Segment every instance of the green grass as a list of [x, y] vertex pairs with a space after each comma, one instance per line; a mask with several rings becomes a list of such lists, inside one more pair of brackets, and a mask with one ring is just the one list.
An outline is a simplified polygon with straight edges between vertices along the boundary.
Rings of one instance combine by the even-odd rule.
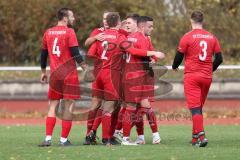
[[83, 160], [87, 159], [100, 160], [115, 160], [113, 159], [122, 160], [148, 160], [152, 159], [173, 160], [200, 160], [215, 159], [219, 160], [232, 159], [240, 159], [240, 154], [239, 150], [240, 142], [240, 138], [239, 134], [240, 130], [239, 126], [207, 126], [206, 129], [209, 140], [209, 145], [205, 148], [194, 148], [189, 144], [191, 128], [190, 126], [161, 126], [160, 129], [162, 139], [162, 144], [158, 145], [151, 145], [151, 135], [150, 130], [146, 127], [145, 132], [148, 144], [140, 146], [114, 146], [110, 148], [102, 145], [94, 146], [82, 146], [85, 129], [76, 125], [72, 129], [70, 139], [75, 146], [64, 148], [58, 146], [58, 139], [60, 132], [60, 126], [57, 127], [54, 133], [53, 146], [48, 148], [40, 148], [36, 146], [43, 139], [44, 131], [44, 126], [0, 126], [0, 160], [60, 160], [65, 159], [72, 160], [79, 159]]

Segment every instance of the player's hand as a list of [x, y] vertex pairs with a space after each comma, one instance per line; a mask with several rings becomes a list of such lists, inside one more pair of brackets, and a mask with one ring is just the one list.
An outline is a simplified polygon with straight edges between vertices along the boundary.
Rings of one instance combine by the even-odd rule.
[[48, 77], [46, 73], [42, 73], [41, 75], [40, 82], [43, 83], [47, 83]]
[[105, 39], [104, 33], [100, 33], [98, 34], [97, 34], [94, 38], [99, 41], [104, 41]]
[[87, 70], [88, 66], [87, 64], [83, 63], [80, 64], [80, 65], [83, 70], [83, 71]]
[[86, 82], [93, 82], [95, 80], [95, 76], [94, 76], [92, 68], [91, 70], [90, 67], [87, 67], [84, 71], [83, 76], [83, 80]]
[[163, 52], [159, 52], [155, 51], [154, 56], [160, 59], [164, 59], [165, 58], [165, 54]]
[[151, 61], [149, 62], [151, 66], [152, 65], [156, 63], [156, 60], [154, 58], [150, 58]]

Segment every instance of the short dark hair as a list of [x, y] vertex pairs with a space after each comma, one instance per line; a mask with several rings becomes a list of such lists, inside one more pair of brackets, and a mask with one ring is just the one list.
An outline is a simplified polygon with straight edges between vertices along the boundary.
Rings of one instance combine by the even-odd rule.
[[57, 17], [59, 21], [63, 19], [64, 17], [68, 17], [68, 11], [71, 11], [71, 9], [67, 8], [63, 8], [59, 9], [57, 13]]
[[138, 21], [138, 18], [141, 16], [139, 14], [135, 13], [131, 13], [127, 15], [125, 19], [130, 18], [134, 20], [134, 21]]
[[117, 26], [119, 21], [120, 21], [120, 16], [118, 12], [110, 12], [107, 16], [106, 20], [107, 24], [110, 28], [112, 27], [116, 27]]
[[199, 11], [193, 11], [191, 15], [191, 18], [194, 22], [201, 23], [203, 22], [204, 18], [203, 12]]
[[140, 16], [137, 21], [137, 24], [144, 23], [149, 21], [153, 21], [153, 18], [152, 18], [148, 16]]

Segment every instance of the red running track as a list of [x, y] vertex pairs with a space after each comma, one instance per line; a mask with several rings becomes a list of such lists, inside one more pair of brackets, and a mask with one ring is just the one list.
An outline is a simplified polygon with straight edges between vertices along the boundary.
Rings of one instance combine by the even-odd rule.
[[[0, 111], [11, 112], [16, 112], [20, 113], [27, 112], [47, 112], [48, 108], [48, 101], [34, 101], [36, 100], [30, 101], [10, 101], [6, 100], [8, 101], [0, 101]], [[183, 100], [162, 100], [152, 103], [153, 107], [156, 109], [158, 109], [163, 112], [172, 111], [176, 110], [177, 109], [181, 109], [186, 108], [185, 105], [185, 101]], [[207, 100], [204, 106], [206, 108], [217, 108], [222, 109], [220, 108], [236, 109], [240, 108], [240, 99], [222, 100], [214, 99], [210, 99], [212, 100]]]
[[[17, 113], [36, 112], [47, 113], [48, 107], [48, 102], [46, 101], [0, 101], [0, 112]], [[155, 102], [151, 105], [153, 105], [155, 110], [159, 110], [161, 112], [169, 112], [185, 108], [185, 101], [183, 100], [160, 100], [162, 101]], [[234, 110], [240, 109], [240, 100], [236, 99], [230, 100], [220, 100], [214, 99], [216, 100], [207, 100], [205, 105], [205, 109], [206, 108], [225, 109]], [[41, 125], [45, 123], [45, 122], [44, 118], [18, 118], [16, 119], [12, 118], [9, 118], [5, 119], [0, 119], [0, 125]], [[208, 118], [206, 119], [205, 120], [205, 124], [208, 125], [220, 124], [225, 125], [230, 125], [228, 124], [236, 125], [240, 125], [240, 118]], [[191, 120], [190, 119], [178, 118], [169, 119], [165, 117], [166, 118], [160, 118], [158, 122], [159, 122], [159, 125], [182, 125], [191, 124]], [[77, 124], [81, 124], [86, 122], [74, 122]]]

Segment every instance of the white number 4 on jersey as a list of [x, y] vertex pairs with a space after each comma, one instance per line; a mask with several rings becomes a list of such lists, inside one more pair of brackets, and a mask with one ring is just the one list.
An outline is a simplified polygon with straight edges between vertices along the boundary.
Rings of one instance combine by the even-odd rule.
[[57, 44], [58, 38], [55, 38], [54, 41], [52, 51], [53, 54], [57, 55], [57, 57], [60, 57], [61, 52], [60, 51], [59, 46], [57, 46]]

